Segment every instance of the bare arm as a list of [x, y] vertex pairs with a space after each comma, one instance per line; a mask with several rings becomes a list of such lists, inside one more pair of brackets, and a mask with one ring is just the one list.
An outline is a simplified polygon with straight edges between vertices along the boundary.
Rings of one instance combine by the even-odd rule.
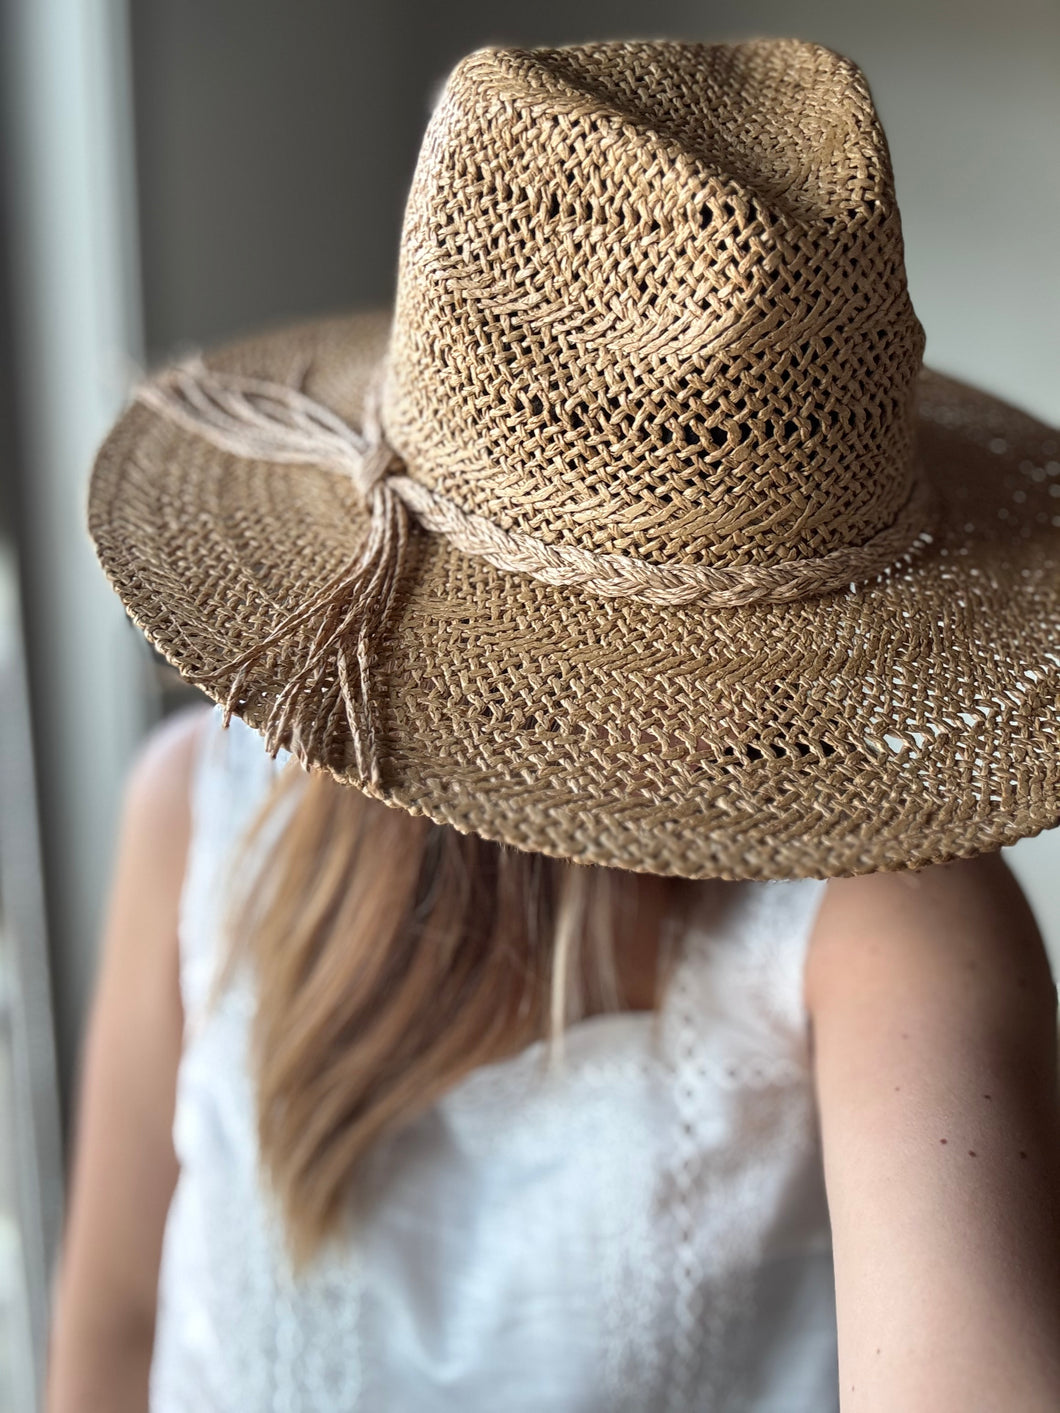
[[806, 966], [806, 997], [813, 1028], [815, 1072], [835, 1259], [841, 1405], [846, 1413], [1047, 1413], [1060, 1409], [1060, 1107], [1057, 1080], [1057, 995], [1043, 943], [1021, 892], [998, 855], [905, 874], [838, 880], [828, 886]]
[[132, 773], [127, 788], [98, 983], [83, 1058], [76, 1145], [63, 1246], [57, 1278], [48, 1371], [47, 1413], [145, 1413], [163, 1227], [178, 1170], [170, 1136], [183, 1023], [178, 982], [177, 914], [189, 832], [188, 789], [196, 736], [204, 714], [198, 709], [164, 725], [148, 743]]

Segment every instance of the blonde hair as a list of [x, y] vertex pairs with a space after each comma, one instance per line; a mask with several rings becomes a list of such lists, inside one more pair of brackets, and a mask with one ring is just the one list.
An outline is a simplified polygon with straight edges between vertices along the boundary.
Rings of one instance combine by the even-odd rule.
[[243, 955], [254, 967], [257, 1002], [251, 1041], [261, 1157], [284, 1216], [291, 1256], [300, 1267], [345, 1224], [360, 1165], [374, 1144], [422, 1113], [468, 1072], [544, 1038], [558, 1039], [567, 1024], [587, 1014], [625, 1008], [613, 944], [618, 920], [638, 915], [638, 876], [624, 871], [579, 866], [511, 849], [378, 803], [318, 772], [308, 777], [290, 765], [248, 835], [248, 851], [266, 845], [256, 866], [245, 870], [230, 921], [230, 964]]

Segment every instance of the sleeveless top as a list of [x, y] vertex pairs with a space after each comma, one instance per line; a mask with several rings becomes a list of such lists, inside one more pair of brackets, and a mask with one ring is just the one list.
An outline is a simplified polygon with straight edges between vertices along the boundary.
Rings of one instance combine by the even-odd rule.
[[149, 1406], [157, 1413], [459, 1413], [634, 1413], [828, 1413], [839, 1408], [834, 1275], [802, 984], [806, 945], [823, 883], [734, 883], [721, 915], [687, 926], [660, 1011], [588, 1017], [567, 1030], [560, 1065], [549, 1065], [545, 1042], [472, 1072], [426, 1114], [373, 1153], [364, 1218], [355, 1236], [333, 1245], [297, 1280], [287, 1264], [280, 1223], [259, 1168], [248, 1044], [254, 989], [246, 970], [208, 1007], [234, 851], [277, 769], [255, 733], [238, 721], [205, 732], [194, 785], [193, 827], [180, 922], [181, 984], [186, 1023], [173, 1132], [181, 1170], [165, 1228]]

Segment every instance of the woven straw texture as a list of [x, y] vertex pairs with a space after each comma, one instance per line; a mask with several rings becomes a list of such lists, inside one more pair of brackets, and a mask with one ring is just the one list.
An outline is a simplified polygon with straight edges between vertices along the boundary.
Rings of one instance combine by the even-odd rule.
[[[311, 322], [211, 354], [206, 368], [290, 388], [359, 429], [378, 401], [389, 461], [419, 494], [512, 544], [495, 563], [459, 529], [441, 534], [411, 516], [400, 572], [371, 647], [371, 690], [380, 767], [373, 779], [351, 731], [341, 645], [321, 651], [320, 623], [290, 616], [343, 576], [374, 523], [363, 487], [330, 465], [236, 454], [153, 407], [134, 402], [102, 448], [92, 481], [89, 524], [104, 568], [133, 618], [173, 664], [262, 730], [278, 697], [296, 681], [281, 736], [309, 763], [396, 805], [519, 847], [593, 863], [689, 877], [794, 878], [900, 868], [984, 852], [1060, 820], [1057, 715], [1060, 656], [1060, 450], [1055, 433], [999, 401], [921, 369], [923, 338], [906, 293], [900, 224], [884, 139], [860, 71], [831, 52], [791, 40], [740, 45], [612, 44], [548, 51], [480, 51], [458, 66], [430, 123], [408, 202], [394, 311]], [[674, 570], [694, 586], [660, 603], [658, 585]]]

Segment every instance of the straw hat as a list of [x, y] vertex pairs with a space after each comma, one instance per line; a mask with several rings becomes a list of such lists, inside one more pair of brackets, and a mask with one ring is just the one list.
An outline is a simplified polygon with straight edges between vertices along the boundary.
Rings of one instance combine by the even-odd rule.
[[691, 877], [786, 878], [897, 869], [992, 850], [1060, 820], [1057, 708], [1060, 659], [1060, 447], [1055, 433], [996, 399], [921, 368], [923, 336], [908, 298], [888, 150], [863, 76], [851, 62], [810, 43], [761, 40], [743, 44], [613, 43], [549, 50], [480, 50], [458, 65], [430, 122], [408, 201], [393, 312], [306, 322], [175, 367], [143, 386], [101, 449], [90, 489], [90, 528], [104, 568], [135, 622], [183, 675], [299, 759], [394, 805], [526, 850], [637, 870]]

